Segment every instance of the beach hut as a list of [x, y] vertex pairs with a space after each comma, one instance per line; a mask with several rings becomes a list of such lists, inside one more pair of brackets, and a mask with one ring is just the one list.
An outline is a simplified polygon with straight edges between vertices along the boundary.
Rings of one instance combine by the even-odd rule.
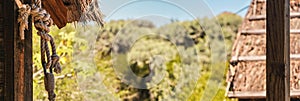
[[[267, 74], [268, 74], [266, 66], [267, 54], [268, 54], [267, 49], [267, 41], [267, 27], [271, 28], [273, 26], [267, 25], [267, 11], [274, 8], [266, 8], [267, 2], [266, 0], [252, 0], [247, 13], [245, 17], [242, 25], [239, 30], [237, 37], [233, 46], [232, 55], [230, 62], [230, 68], [228, 72], [227, 79], [227, 96], [231, 98], [237, 98], [240, 100], [266, 100], [267, 82], [268, 81]], [[290, 68], [284, 69], [285, 64], [283, 64], [283, 68], [279, 69], [278, 75], [286, 76], [284, 72], [286, 71], [290, 71], [290, 91], [286, 91], [291, 93], [290, 94], [292, 101], [300, 97], [300, 0], [290, 0], [290, 60], [286, 63], [290, 62]], [[269, 16], [270, 18], [279, 16], [273, 13], [273, 16]], [[273, 57], [275, 55], [282, 55], [279, 53], [273, 53]], [[277, 33], [270, 33], [274, 35], [272, 36], [277, 36]], [[277, 66], [281, 64], [275, 64], [273, 70]], [[281, 82], [271, 82], [269, 83], [275, 84]], [[281, 42], [279, 39], [277, 42]], [[282, 25], [285, 23], [281, 23]], [[274, 94], [277, 92], [273, 92]]]

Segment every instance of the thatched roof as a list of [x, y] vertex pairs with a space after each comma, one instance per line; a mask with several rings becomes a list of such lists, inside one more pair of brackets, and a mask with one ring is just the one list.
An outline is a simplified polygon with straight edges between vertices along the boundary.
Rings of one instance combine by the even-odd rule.
[[98, 24], [103, 25], [103, 21], [102, 18], [103, 16], [98, 5], [98, 4], [97, 0], [43, 0], [42, 3], [43, 8], [45, 8], [47, 12], [49, 12], [55, 24], [60, 28], [64, 27], [67, 23], [78, 21], [84, 21], [82, 22], [89, 21], [96, 21]]
[[[266, 35], [265, 31], [266, 27], [266, 21], [265, 17], [266, 13], [266, 0], [253, 0], [247, 14], [241, 27], [238, 34], [237, 38], [233, 47], [230, 69], [227, 78], [228, 82], [228, 86], [227, 91], [228, 97], [247, 98], [265, 98], [266, 82], [266, 66], [265, 62], [266, 48]], [[300, 95], [299, 90], [300, 92], [300, 7], [300, 0], [291, 0], [291, 36], [290, 42], [291, 48], [291, 79], [290, 77], [291, 85], [291, 97], [299, 97]]]

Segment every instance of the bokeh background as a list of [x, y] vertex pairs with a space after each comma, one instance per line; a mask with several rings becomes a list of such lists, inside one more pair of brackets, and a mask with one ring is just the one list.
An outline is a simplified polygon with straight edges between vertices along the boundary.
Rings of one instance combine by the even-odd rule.
[[[171, 1], [183, 7], [188, 7], [198, 13], [192, 13], [195, 18], [188, 17], [181, 14], [171, 13], [169, 18], [167, 17], [154, 16], [138, 18], [134, 17], [139, 15], [147, 9], [151, 11], [154, 8], [158, 10], [163, 10], [169, 7], [156, 8], [155, 6], [159, 6], [157, 2], [147, 1], [148, 8], [138, 9], [139, 6], [129, 6], [120, 10], [114, 16], [114, 11], [131, 0], [120, 0], [116, 1], [108, 0], [100, 0], [100, 7], [105, 16], [106, 25], [102, 28], [96, 24], [92, 23], [83, 24], [79, 23], [68, 24], [65, 28], [59, 29], [55, 26], [51, 28], [50, 34], [54, 37], [57, 45], [57, 49], [63, 69], [62, 73], [55, 76], [56, 82], [55, 93], [56, 91], [58, 101], [108, 101], [113, 100], [136, 101], [159, 101], [167, 98], [175, 92], [175, 90], [183, 92], [176, 96], [181, 100], [187, 100], [192, 101], [201, 100], [204, 96], [205, 89], [212, 89], [217, 91], [217, 93], [211, 92], [205, 92], [214, 97], [212, 101], [229, 101], [237, 99], [229, 99], [225, 97], [226, 81], [226, 73], [229, 66], [229, 58], [231, 51], [231, 47], [236, 37], [237, 32], [251, 0], [231, 0], [223, 1], [219, 0], [189, 1], [175, 0]], [[147, 89], [139, 89], [126, 84], [120, 80], [114, 70], [112, 60], [113, 42], [122, 43], [117, 45], [118, 49], [127, 48], [131, 49], [126, 53], [118, 50], [118, 54], [128, 54], [128, 63], [132, 71], [138, 76], [143, 77], [147, 76], [151, 72], [159, 73], [161, 67], [165, 67], [164, 76], [160, 82], [154, 86]], [[44, 75], [40, 64], [39, 45], [39, 36], [33, 33], [33, 50], [34, 72], [33, 76], [34, 80], [34, 101], [41, 101], [47, 100], [47, 94], [45, 90], [43, 81]], [[197, 77], [197, 85], [186, 85], [188, 89], [175, 89], [180, 77], [180, 71], [188, 66], [195, 66], [199, 67], [199, 77]], [[146, 36], [135, 42], [133, 46], [128, 45], [124, 40], [114, 40], [120, 31], [123, 33], [121, 37], [125, 39], [133, 33], [143, 33], [148, 34], [150, 30], [152, 34], [161, 35], [166, 35], [162, 37], [154, 36]], [[188, 57], [187, 61], [183, 61], [179, 54], [178, 48], [183, 49], [189, 52], [198, 54], [196, 58]], [[218, 48], [225, 51], [219, 51], [213, 54], [219, 54], [227, 57], [225, 62], [215, 63], [212, 54], [212, 50]], [[158, 54], [166, 60], [157, 66], [153, 66], [156, 62], [152, 62]], [[197, 3], [207, 5], [210, 9], [202, 14], [201, 6], [197, 6]], [[212, 82], [220, 83], [222, 85], [208, 88], [208, 80], [212, 80]], [[185, 38], [193, 40], [194, 45], [186, 45]], [[226, 46], [224, 47], [211, 47], [212, 42]], [[214, 79], [215, 75], [220, 75], [221, 79]], [[184, 75], [185, 79], [182, 81], [188, 81], [188, 75]], [[155, 75], [150, 79], [154, 80], [159, 78]], [[167, 12], [176, 12], [176, 9], [171, 9]], [[218, 68], [226, 68], [218, 71], [212, 71]], [[176, 40], [175, 45], [169, 39]], [[151, 65], [155, 69], [149, 69]], [[207, 16], [212, 14], [216, 16]], [[195, 70], [186, 70], [190, 72]], [[211, 23], [218, 22], [218, 24]]]

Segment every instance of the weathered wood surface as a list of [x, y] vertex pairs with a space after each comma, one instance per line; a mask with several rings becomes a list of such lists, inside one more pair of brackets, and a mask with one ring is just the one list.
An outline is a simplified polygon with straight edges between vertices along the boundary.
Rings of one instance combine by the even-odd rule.
[[[14, 5], [15, 10], [14, 8], [15, 13], [14, 20], [14, 38], [13, 36], [14, 44], [14, 64], [14, 73], [13, 71], [14, 77], [14, 100], [17, 101], [32, 101], [33, 99], [33, 90], [32, 92], [33, 87], [32, 82], [33, 82], [32, 73], [32, 30], [32, 24], [30, 24], [28, 25], [29, 29], [24, 32], [25, 34], [25, 40], [20, 40], [19, 31], [19, 25], [16, 19], [17, 19], [18, 12], [17, 14], [17, 8], [15, 3]], [[31, 4], [31, 0], [22, 0], [22, 3], [29, 4]], [[30, 20], [27, 22], [31, 22], [31, 21], [30, 17], [28, 20]]]
[[104, 23], [102, 19], [103, 16], [98, 5], [98, 4], [97, 0], [54, 0], [42, 0], [43, 7], [51, 16], [51, 17], [56, 25], [60, 28], [64, 27], [67, 23], [69, 23], [79, 21], [85, 22], [86, 21], [94, 21], [101, 25]]
[[[241, 34], [265, 34], [266, 32], [267, 31], [263, 29], [260, 29], [256, 30], [245, 30], [241, 31]], [[292, 29], [291, 31], [290, 29], [290, 34], [300, 34], [300, 29]]]
[[51, 17], [56, 25], [60, 28], [64, 27], [67, 23], [68, 22], [67, 18], [68, 14], [67, 16], [67, 11], [68, 11], [66, 6], [64, 5], [63, 0], [43, 0], [42, 3], [43, 5], [41, 6], [47, 10], [47, 11], [51, 16]]
[[[241, 92], [238, 91], [234, 92], [230, 92], [228, 93], [228, 97], [237, 97], [241, 99], [251, 99], [249, 98], [256, 99], [260, 99], [265, 98], [266, 94], [266, 92], [264, 91], [249, 91]], [[295, 90], [290, 92], [290, 96], [295, 98], [299, 97], [300, 93], [300, 91]]]
[[[236, 61], [234, 62], [241, 61], [265, 61], [266, 60], [266, 56], [241, 56], [237, 57], [232, 57], [232, 60], [230, 61]], [[300, 54], [291, 54], [290, 57], [290, 59], [297, 60], [299, 60], [300, 58]]]
[[[25, 31], [25, 40], [21, 41], [19, 34], [19, 29], [17, 20], [18, 12], [17, 13], [18, 8], [13, 0], [0, 0], [0, 13], [0, 27], [0, 101], [32, 101], [32, 63], [32, 53], [31, 24], [29, 24], [29, 30]], [[22, 0], [22, 2], [30, 4], [32, 0]]]
[[[4, 53], [4, 43], [3, 39], [4, 41], [4, 35], [3, 37], [4, 31], [4, 24], [3, 26], [4, 21], [4, 17], [3, 15], [5, 14], [1, 13], [0, 14], [0, 99], [1, 101], [4, 100], [4, 81], [5, 83], [4, 78], [4, 56], [5, 58]], [[4, 12], [3, 3], [4, 5], [3, 0], [1, 0], [0, 3], [0, 12]]]
[[266, 51], [267, 49], [266, 56], [266, 84], [266, 96], [267, 101], [289, 101], [290, 99], [290, 40], [289, 42], [290, 34], [289, 35], [290, 27], [290, 0], [267, 0], [267, 12], [266, 17], [267, 24], [266, 31], [267, 39], [266, 37], [267, 42]]
[[[253, 0], [246, 15], [243, 23], [240, 29], [238, 34], [237, 39], [234, 44], [233, 48], [230, 68], [227, 77], [227, 82], [228, 84], [227, 89], [227, 93], [232, 92], [266, 92], [266, 52], [266, 30], [265, 32], [266, 26], [266, 19], [256, 20], [250, 20], [251, 16], [266, 15], [266, 2], [257, 0]], [[298, 31], [296, 31], [300, 29], [300, 20], [300, 16], [290, 17], [290, 60], [290, 90], [295, 91], [300, 90], [300, 60], [298, 59], [300, 52], [300, 35]], [[300, 0], [290, 0], [290, 13], [295, 14], [300, 12]], [[242, 31], [251, 31], [250, 34], [246, 34]], [[255, 7], [254, 4], [258, 4]], [[277, 33], [271, 33], [274, 35]], [[296, 97], [300, 98], [300, 95]], [[295, 97], [297, 96], [290, 96]]]
[[43, 6], [46, 10], [51, 16], [51, 17], [56, 25], [60, 28], [64, 27], [67, 23], [78, 21], [79, 21], [83, 14], [83, 12], [87, 6], [91, 3], [92, 0], [43, 0], [42, 2]]
[[[4, 70], [5, 74], [4, 87], [4, 101], [13, 101], [14, 99], [14, 77], [13, 73], [14, 69], [14, 58], [11, 57], [14, 57], [13, 51], [14, 47], [14, 40], [13, 42], [14, 34], [13, 36], [14, 30], [14, 23], [16, 10], [14, 7], [14, 2], [11, 0], [4, 0], [6, 1], [1, 0], [3, 1], [3, 5], [4, 23], [3, 22], [4, 28], [4, 34], [3, 32], [4, 38], [4, 49], [5, 61]], [[12, 58], [7, 58], [10, 57]]]
[[[262, 20], [266, 19], [266, 15], [255, 15], [257, 16], [252, 16], [248, 19], [251, 20]], [[299, 17], [300, 15], [300, 13], [290, 13], [290, 17], [292, 18], [295, 17]]]
[[[24, 88], [24, 101], [33, 101], [33, 68], [32, 47], [32, 24], [29, 24], [28, 26], [28, 30], [25, 31], [25, 39], [23, 43], [24, 47], [24, 64], [21, 65], [24, 65], [24, 81], [20, 81], [25, 83], [23, 84]], [[26, 4], [31, 4], [32, 0], [23, 0], [23, 2], [28, 3]], [[29, 21], [30, 23], [32, 19], [29, 16]], [[19, 40], [20, 38], [18, 37], [14, 39], [17, 40], [15, 39]], [[19, 36], [19, 31], [17, 33]]]
[[254, 99], [239, 99], [239, 101], [267, 101], [264, 99], [256, 99], [252, 98]]

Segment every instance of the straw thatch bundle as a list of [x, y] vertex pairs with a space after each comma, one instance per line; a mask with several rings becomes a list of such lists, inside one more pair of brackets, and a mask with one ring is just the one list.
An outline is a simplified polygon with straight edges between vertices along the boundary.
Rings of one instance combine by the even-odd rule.
[[[244, 21], [240, 29], [233, 47], [231, 62], [230, 68], [228, 73], [227, 80], [228, 84], [227, 93], [229, 97], [246, 98], [260, 98], [265, 97], [264, 93], [266, 89], [266, 62], [265, 64], [266, 55], [266, 0], [252, 0], [251, 5], [247, 13]], [[290, 9], [291, 13], [290, 27], [291, 29], [290, 38], [290, 49], [291, 59], [290, 70], [291, 75], [290, 81], [291, 93], [292, 97], [299, 97], [300, 95], [299, 90], [300, 92], [300, 29], [300, 0], [291, 0], [291, 5]]]

